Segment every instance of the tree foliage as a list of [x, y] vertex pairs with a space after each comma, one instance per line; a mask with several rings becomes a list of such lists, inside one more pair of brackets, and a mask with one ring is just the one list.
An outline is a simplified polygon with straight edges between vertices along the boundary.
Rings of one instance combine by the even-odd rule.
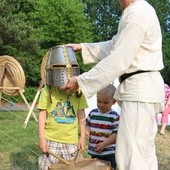
[[[84, 11], [86, 15], [88, 20], [93, 24], [93, 30], [94, 40], [98, 42], [99, 41], [109, 40], [112, 36], [116, 34], [117, 30], [118, 22], [120, 18], [121, 14], [121, 10], [118, 1], [109, 0], [92, 0], [94, 1], [88, 0], [84, 0], [82, 1], [86, 4], [85, 5]], [[157, 13], [160, 23], [162, 32], [163, 42], [162, 46], [164, 63], [165, 67], [164, 68], [161, 72], [164, 79], [166, 83], [170, 84], [170, 1], [168, 0], [148, 0], [150, 4], [154, 7]]]
[[[39, 28], [39, 32], [37, 36], [41, 43], [40, 44], [42, 49], [48, 49], [54, 46], [65, 44], [73, 42], [76, 43], [84, 42], [88, 42], [92, 41], [92, 37], [90, 24], [87, 21], [86, 17], [83, 12], [84, 7], [80, 0], [71, 0], [73, 1], [67, 0], [39, 0], [38, 3], [36, 11], [33, 16], [31, 21], [34, 26], [34, 28]], [[87, 71], [89, 67], [90, 66], [84, 66], [82, 60], [81, 56], [78, 54], [76, 54], [81, 70], [81, 72]]]
[[35, 85], [36, 80], [37, 82], [37, 76], [36, 78], [35, 74], [39, 73], [38, 68], [34, 67], [34, 64], [37, 65], [40, 63], [40, 58], [38, 58], [40, 51], [39, 40], [34, 38], [34, 33], [35, 35], [36, 31], [30, 23], [29, 25], [28, 19], [26, 13], [21, 10], [21, 7], [23, 3], [23, 1], [19, 0], [3, 0], [1, 1], [0, 2], [0, 14], [1, 12], [0, 19], [0, 55], [8, 55], [12, 56], [18, 60], [21, 64], [24, 69], [26, 76], [27, 80], [27, 84], [30, 84]]
[[88, 20], [92, 23], [93, 27], [92, 26], [93, 30], [94, 41], [99, 42], [97, 41], [102, 41], [111, 39], [113, 35], [115, 35], [117, 32], [118, 22], [120, 18], [121, 12], [121, 10], [118, 1], [109, 0], [92, 0], [94, 1], [88, 0], [83, 0], [83, 2], [85, 5], [84, 12], [86, 15]]
[[163, 42], [162, 46], [163, 52], [164, 66], [165, 66], [161, 73], [166, 83], [168, 83], [170, 86], [170, 1], [168, 0], [148, 0], [152, 5], [155, 9], [157, 13], [160, 23], [162, 32]]
[[[60, 44], [64, 44], [72, 42], [77, 42], [85, 41], [87, 42], [91, 40], [90, 27], [86, 20], [86, 18], [82, 11], [83, 11], [83, 4], [78, 0], [71, 0], [73, 1], [65, 0], [40, 0], [36, 1], [32, 0], [2, 0], [0, 3], [0, 55], [10, 55], [15, 57], [21, 64], [24, 69], [26, 77], [27, 86], [35, 86], [39, 84], [40, 80], [40, 68], [41, 60], [49, 48]], [[78, 60], [81, 60], [80, 55]]]
[[86, 22], [86, 18], [84, 14], [82, 12], [83, 8], [83, 4], [78, 0], [71, 0], [73, 1], [67, 0], [39, 0], [38, 2], [38, 6], [34, 15], [32, 19], [32, 22], [34, 26], [34, 28], [40, 28], [39, 32], [38, 37], [41, 41], [41, 47], [44, 48], [50, 48], [56, 45], [66, 44], [67, 43], [74, 42], [78, 43], [82, 41], [87, 41], [91, 40], [90, 27], [90, 25]]
[[[117, 32], [118, 24], [121, 14], [121, 10], [118, 1], [110, 0], [56, 0], [0, 0], [0, 55], [10, 55], [15, 57], [21, 64], [25, 72], [26, 78], [27, 86], [37, 86], [40, 81], [40, 67], [41, 61], [48, 49], [57, 45], [66, 44], [68, 43], [93, 42], [103, 41], [111, 39]], [[169, 58], [170, 50], [170, 0], [148, 0], [151, 5], [155, 8], [159, 18], [161, 26], [163, 38], [163, 52], [165, 68], [161, 72], [165, 81], [170, 85], [170, 56]], [[80, 54], [76, 54], [82, 72], [87, 71], [91, 68], [91, 65], [83, 65], [83, 63]]]

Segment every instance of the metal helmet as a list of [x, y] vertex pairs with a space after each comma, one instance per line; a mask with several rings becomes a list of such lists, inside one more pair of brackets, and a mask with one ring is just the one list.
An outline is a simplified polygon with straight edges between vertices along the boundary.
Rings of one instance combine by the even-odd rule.
[[71, 76], [78, 76], [80, 73], [79, 67], [73, 50], [72, 47], [68, 46], [60, 45], [61, 46], [56, 46], [50, 49], [49, 52], [46, 67], [46, 84], [50, 86], [54, 86], [59, 87], [67, 83]]

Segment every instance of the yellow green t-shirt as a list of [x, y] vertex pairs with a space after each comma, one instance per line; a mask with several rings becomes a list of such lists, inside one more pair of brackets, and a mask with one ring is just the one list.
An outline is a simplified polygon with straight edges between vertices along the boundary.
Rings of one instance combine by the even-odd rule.
[[87, 103], [85, 98], [83, 94], [82, 94], [80, 98], [76, 97], [76, 93], [70, 94], [70, 95], [54, 87], [52, 87], [50, 91], [48, 86], [45, 86], [42, 90], [39, 100], [38, 105], [38, 109], [43, 109], [47, 110], [47, 116], [45, 126], [45, 137], [50, 140], [55, 141], [60, 143], [75, 144], [78, 142], [78, 123], [77, 112], [78, 110], [87, 108]]

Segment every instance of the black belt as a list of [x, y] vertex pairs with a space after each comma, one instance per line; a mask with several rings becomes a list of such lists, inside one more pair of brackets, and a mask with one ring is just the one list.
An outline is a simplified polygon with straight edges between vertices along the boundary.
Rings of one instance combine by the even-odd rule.
[[146, 71], [142, 70], [140, 70], [135, 72], [124, 74], [123, 75], [119, 77], [119, 82], [121, 83], [126, 79], [131, 76], [135, 75], [136, 74], [147, 72], [151, 72], [151, 70], [144, 70]]

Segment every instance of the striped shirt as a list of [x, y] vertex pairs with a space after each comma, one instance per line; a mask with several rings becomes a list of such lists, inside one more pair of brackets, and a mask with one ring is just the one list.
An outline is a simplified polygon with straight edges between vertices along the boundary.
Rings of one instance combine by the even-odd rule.
[[106, 113], [99, 113], [101, 112], [97, 109], [93, 109], [89, 114], [87, 117], [86, 121], [86, 125], [90, 127], [90, 135], [89, 140], [88, 153], [91, 155], [98, 155], [102, 156], [114, 154], [115, 152], [115, 150], [116, 144], [114, 143], [110, 145], [106, 146], [103, 152], [97, 153], [99, 152], [95, 152], [96, 146], [96, 144], [100, 143], [104, 141], [113, 133], [117, 133], [119, 120], [119, 115], [116, 111], [112, 110]]

